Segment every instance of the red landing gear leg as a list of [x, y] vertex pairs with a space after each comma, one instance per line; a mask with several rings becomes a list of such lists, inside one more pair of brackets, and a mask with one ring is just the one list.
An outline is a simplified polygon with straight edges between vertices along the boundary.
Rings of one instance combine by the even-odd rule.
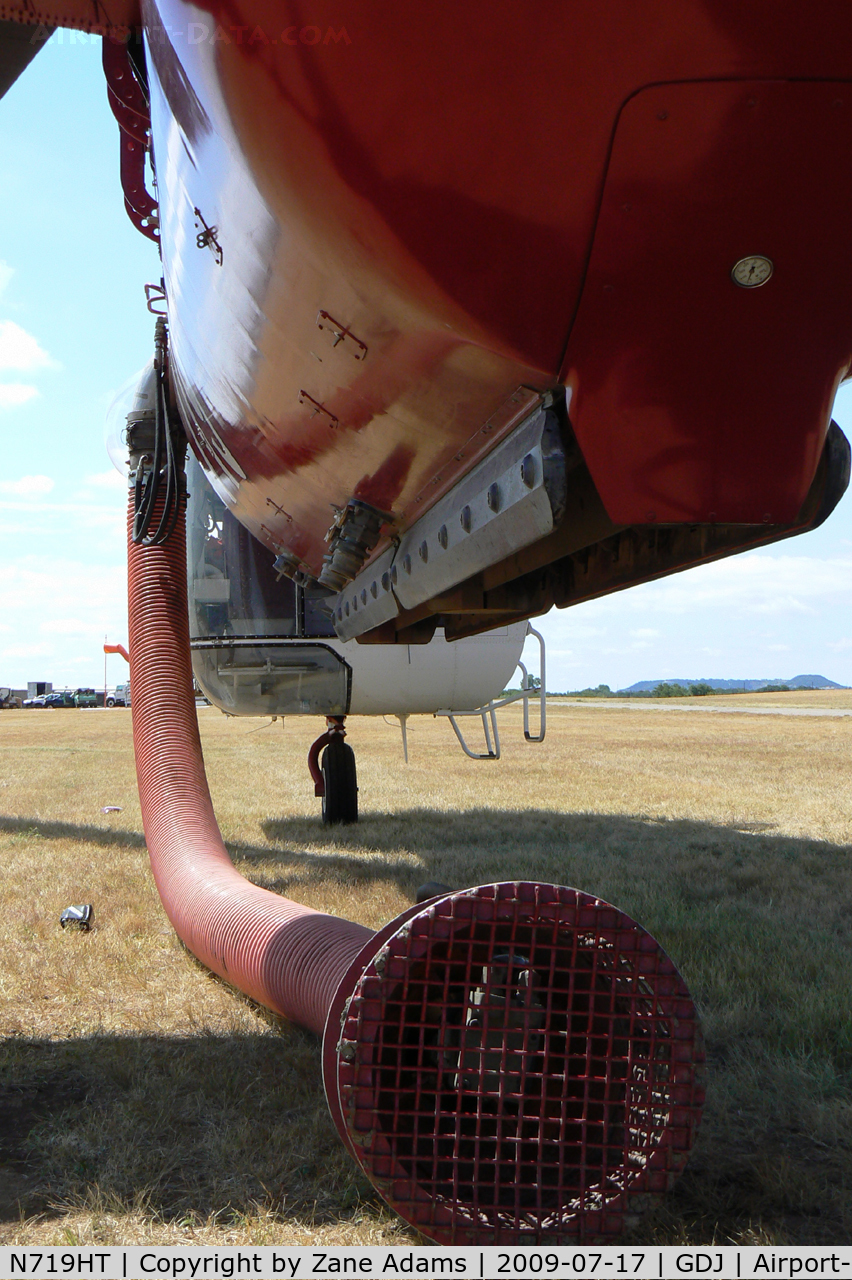
[[[315, 795], [322, 797], [322, 817], [325, 824], [355, 823], [358, 817], [358, 791], [355, 759], [353, 750], [344, 740], [346, 731], [344, 726], [345, 716], [327, 716], [327, 730], [311, 746], [308, 756], [308, 767], [315, 785]], [[324, 749], [321, 760], [320, 751]]]

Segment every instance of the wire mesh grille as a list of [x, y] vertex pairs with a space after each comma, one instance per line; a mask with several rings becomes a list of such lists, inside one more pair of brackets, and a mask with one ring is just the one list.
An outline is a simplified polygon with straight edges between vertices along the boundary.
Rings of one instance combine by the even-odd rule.
[[344, 1015], [338, 1053], [339, 1099], [350, 1145], [371, 1179], [397, 1211], [433, 1239], [446, 1243], [545, 1243], [613, 1238], [654, 1197], [664, 1192], [689, 1155], [703, 1100], [698, 1068], [704, 1059], [695, 1011], [680, 975], [650, 935], [615, 907], [572, 889], [525, 883], [486, 886], [441, 899], [407, 922], [385, 943], [363, 974]]

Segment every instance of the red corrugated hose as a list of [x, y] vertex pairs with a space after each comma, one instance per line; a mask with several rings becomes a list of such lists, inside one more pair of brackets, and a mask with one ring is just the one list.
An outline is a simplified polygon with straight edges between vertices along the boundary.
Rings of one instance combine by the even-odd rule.
[[222, 841], [212, 805], [203, 762], [193, 687], [188, 625], [184, 512], [174, 533], [160, 546], [136, 546], [129, 535], [129, 637], [135, 758], [143, 822], [154, 878], [166, 911], [179, 937], [204, 964], [263, 1005], [321, 1034], [331, 1000], [352, 959], [372, 936], [372, 930], [313, 910], [251, 884], [236, 871]]
[[130, 647], [134, 744], [145, 834], [158, 891], [178, 935], [199, 959], [250, 997], [318, 1034], [324, 1030], [323, 1073], [329, 1108], [348, 1149], [392, 1208], [431, 1239], [448, 1244], [553, 1244], [612, 1240], [667, 1189], [687, 1158], [700, 1117], [702, 1047], [694, 1006], [672, 962], [648, 933], [616, 908], [579, 890], [522, 881], [445, 893], [404, 913], [377, 933], [297, 904], [249, 883], [233, 868], [215, 820], [204, 769], [193, 690], [188, 626], [184, 513], [162, 545], [135, 545], [129, 534]]

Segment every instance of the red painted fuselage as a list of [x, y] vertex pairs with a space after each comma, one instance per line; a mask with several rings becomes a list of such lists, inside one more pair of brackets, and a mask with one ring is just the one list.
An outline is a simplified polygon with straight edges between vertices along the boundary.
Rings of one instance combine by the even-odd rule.
[[[143, 5], [173, 370], [186, 428], [216, 487], [244, 524], [274, 551], [289, 551], [317, 573], [333, 511], [355, 496], [391, 514], [403, 531], [521, 419], [543, 390], [565, 386], [571, 425], [608, 516], [618, 525], [708, 523], [783, 524], [796, 518], [817, 467], [837, 386], [852, 362], [852, 259], [847, 244], [852, 191], [852, 7], [843, 0], [820, 4], [694, 0], [514, 3], [293, 5], [266, 0], [225, 0], [202, 7], [169, 0]], [[772, 276], [761, 288], [740, 288], [730, 274], [737, 261], [756, 254], [772, 261]]]

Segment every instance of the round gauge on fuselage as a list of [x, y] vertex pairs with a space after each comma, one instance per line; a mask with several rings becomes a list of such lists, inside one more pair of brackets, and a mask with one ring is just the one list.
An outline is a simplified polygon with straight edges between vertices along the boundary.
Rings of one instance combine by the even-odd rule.
[[731, 277], [735, 284], [743, 288], [754, 288], [765, 284], [773, 274], [773, 263], [769, 258], [759, 255], [752, 255], [740, 259], [733, 267], [731, 271]]

